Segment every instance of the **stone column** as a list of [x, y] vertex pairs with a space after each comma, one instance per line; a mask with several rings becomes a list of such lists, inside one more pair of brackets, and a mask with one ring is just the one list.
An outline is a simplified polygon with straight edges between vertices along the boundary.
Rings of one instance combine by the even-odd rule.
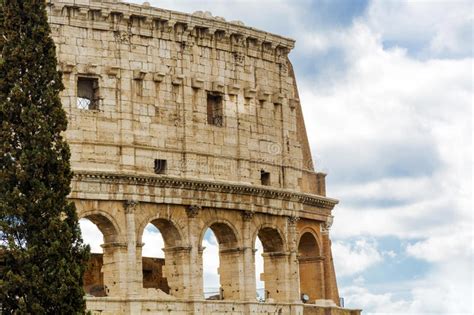
[[326, 221], [321, 227], [323, 253], [325, 257], [323, 262], [324, 268], [324, 277], [325, 299], [328, 300], [332, 300], [335, 304], [339, 305], [339, 298], [337, 286], [336, 281], [335, 271], [333, 263], [331, 247], [331, 242], [329, 236], [329, 231], [333, 221], [333, 217], [329, 216]]
[[289, 291], [290, 289], [288, 283], [289, 266], [288, 262], [290, 256], [290, 252], [266, 252], [268, 253], [263, 253], [264, 265], [263, 281], [265, 282], [265, 298], [267, 302], [288, 302]]
[[128, 296], [135, 297], [139, 295], [142, 287], [143, 276], [142, 273], [142, 268], [141, 249], [139, 252], [140, 256], [137, 255], [137, 243], [135, 223], [135, 212], [140, 204], [136, 201], [128, 200], [124, 202], [124, 207], [126, 219], [127, 254], [126, 261], [127, 261], [126, 266], [127, 284], [126, 291]]
[[254, 215], [254, 213], [250, 211], [246, 211], [242, 213], [243, 222], [243, 270], [243, 300], [250, 302], [256, 302], [256, 290], [255, 267], [255, 253], [254, 248], [253, 237], [251, 234], [250, 226]]
[[299, 263], [300, 279], [300, 294], [306, 294], [310, 297], [310, 302], [313, 303], [317, 300], [323, 298], [325, 294], [324, 283], [323, 279], [324, 279], [323, 257], [319, 256], [312, 257], [301, 257], [298, 259]]
[[190, 282], [191, 277], [189, 264], [190, 258], [191, 247], [177, 247], [165, 248], [164, 251], [166, 256], [165, 265], [163, 268], [163, 275], [167, 280], [170, 290], [169, 294], [179, 298], [188, 298], [190, 295], [190, 289], [192, 285]]
[[244, 291], [242, 293], [243, 287], [243, 269], [242, 258], [243, 250], [240, 248], [221, 249], [219, 255], [220, 263], [218, 271], [219, 272], [220, 280], [221, 287], [222, 299], [227, 300], [242, 300]]
[[126, 274], [127, 264], [126, 266], [127, 258], [127, 243], [107, 243], [100, 246], [103, 248], [103, 263], [102, 268], [104, 287], [105, 292], [107, 296], [116, 297], [125, 297], [127, 293], [127, 279]]
[[292, 216], [288, 218], [288, 236], [289, 258], [288, 263], [289, 263], [288, 286], [288, 302], [293, 303], [301, 303], [300, 293], [299, 264], [297, 254], [298, 256], [298, 241], [297, 222], [299, 221], [299, 217]]
[[188, 219], [188, 231], [190, 248], [189, 259], [189, 298], [193, 300], [203, 300], [204, 297], [203, 292], [203, 278], [202, 255], [202, 247], [200, 243], [200, 232], [198, 228], [197, 216], [201, 210], [201, 206], [191, 205], [186, 208], [186, 212]]

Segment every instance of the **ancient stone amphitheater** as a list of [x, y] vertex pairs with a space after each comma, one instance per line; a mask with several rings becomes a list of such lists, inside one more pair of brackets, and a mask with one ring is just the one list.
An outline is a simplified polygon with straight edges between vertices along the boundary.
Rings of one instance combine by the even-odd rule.
[[[105, 296], [87, 296], [87, 308], [95, 314], [358, 314], [358, 310], [339, 309], [339, 299], [329, 237], [333, 209], [337, 202], [325, 195], [325, 175], [314, 171], [294, 75], [288, 55], [294, 44], [293, 40], [261, 31], [200, 12], [191, 15], [139, 5], [121, 3], [111, 0], [51, 0], [48, 4], [50, 22], [66, 89], [61, 96], [69, 121], [67, 139], [71, 147], [74, 176], [71, 198], [76, 204], [79, 216], [95, 223], [104, 235], [103, 260], [100, 270]], [[162, 290], [143, 286], [142, 234], [147, 223], [155, 225], [163, 235], [165, 258], [163, 273], [168, 289]], [[205, 300], [203, 293], [202, 245], [203, 233], [211, 228], [219, 243], [221, 293], [218, 300]], [[265, 301], [256, 301], [255, 244], [257, 236], [263, 244]]]

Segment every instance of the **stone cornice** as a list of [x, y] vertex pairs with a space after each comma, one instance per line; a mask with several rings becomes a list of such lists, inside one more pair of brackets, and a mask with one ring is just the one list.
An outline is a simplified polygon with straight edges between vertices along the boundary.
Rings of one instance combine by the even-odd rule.
[[295, 40], [243, 25], [243, 22], [233, 21], [227, 22], [223, 18], [217, 17], [201, 12], [190, 14], [152, 7], [148, 5], [141, 5], [119, 2], [115, 0], [86, 0], [82, 1], [70, 0], [48, 0], [50, 22], [54, 24], [72, 24], [76, 26], [88, 27], [119, 32], [124, 31], [124, 39], [132, 35], [138, 35], [146, 37], [157, 37], [186, 42], [188, 38], [195, 38], [198, 45], [210, 46], [216, 43], [229, 47], [233, 50], [240, 51], [235, 47], [239, 47], [275, 56], [286, 56], [294, 46]]
[[249, 195], [273, 199], [278, 199], [300, 203], [306, 205], [332, 210], [338, 202], [338, 200], [322, 196], [297, 192], [289, 190], [242, 184], [208, 181], [195, 179], [171, 177], [156, 175], [148, 175], [122, 174], [103, 172], [79, 171], [74, 171], [74, 180], [79, 181], [91, 181], [110, 182], [143, 185], [147, 185], [166, 188], [177, 188], [193, 190]]

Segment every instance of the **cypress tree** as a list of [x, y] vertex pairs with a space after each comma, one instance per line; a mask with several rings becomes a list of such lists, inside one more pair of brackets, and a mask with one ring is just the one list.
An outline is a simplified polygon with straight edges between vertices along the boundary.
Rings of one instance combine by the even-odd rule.
[[69, 163], [70, 155], [69, 147], [62, 136], [68, 123], [58, 95], [63, 88], [61, 74], [57, 69], [55, 46], [51, 37], [44, 0], [0, 0], [0, 212], [0, 249], [4, 262], [1, 268], [0, 291], [0, 301], [3, 314], [83, 314], [85, 307], [82, 279], [89, 251], [88, 247], [83, 245], [76, 211], [73, 203], [67, 199], [69, 193], [72, 176]]

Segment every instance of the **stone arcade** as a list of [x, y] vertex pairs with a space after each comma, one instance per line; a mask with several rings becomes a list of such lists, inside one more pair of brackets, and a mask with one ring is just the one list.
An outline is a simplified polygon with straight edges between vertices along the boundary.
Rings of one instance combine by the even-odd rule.
[[[295, 44], [293, 40], [264, 32], [200, 12], [192, 15], [108, 0], [51, 0], [48, 5], [50, 22], [66, 89], [62, 94], [63, 105], [68, 114], [69, 124], [66, 136], [71, 148], [74, 176], [71, 198], [76, 204], [79, 216], [95, 223], [104, 235], [102, 275], [106, 296], [87, 297], [87, 307], [95, 314], [358, 314], [359, 310], [338, 309], [339, 298], [332, 258], [329, 231], [332, 220], [331, 212], [338, 201], [325, 196], [325, 175], [314, 171], [295, 80], [288, 54]], [[167, 281], [168, 291], [144, 287], [142, 268], [142, 233], [149, 222], [160, 230], [165, 243], [163, 274]], [[202, 255], [202, 237], [207, 228], [212, 229], [219, 243], [221, 300], [205, 300], [203, 294]], [[255, 242], [257, 235], [263, 244], [264, 272], [261, 277], [265, 284], [266, 302], [256, 301]], [[302, 303], [301, 294], [309, 296], [309, 302]]]

